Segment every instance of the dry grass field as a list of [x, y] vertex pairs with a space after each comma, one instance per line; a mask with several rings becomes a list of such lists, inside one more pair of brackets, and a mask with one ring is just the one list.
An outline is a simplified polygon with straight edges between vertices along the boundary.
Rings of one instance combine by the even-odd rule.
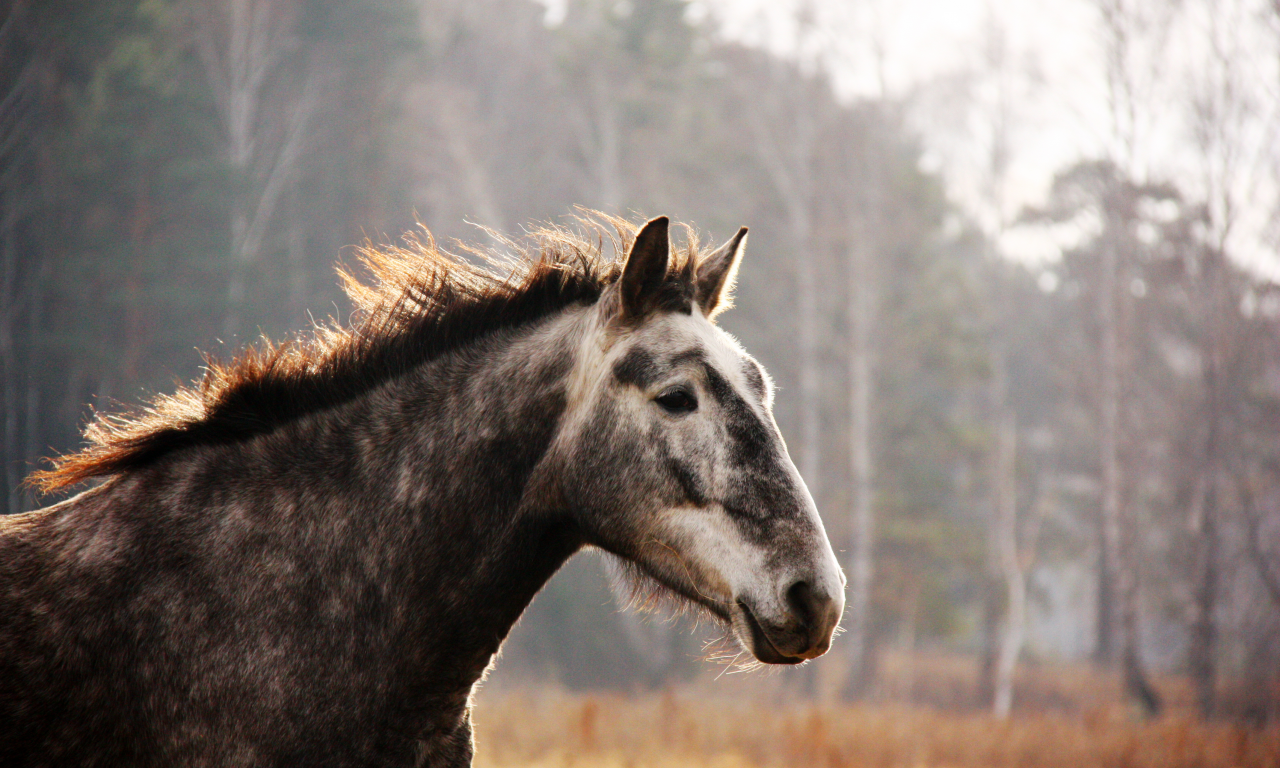
[[1122, 704], [1115, 685], [1107, 676], [1085, 667], [1029, 670], [1018, 683], [1025, 703], [1005, 722], [961, 701], [959, 681], [950, 679], [963, 665], [949, 659], [915, 660], [905, 672], [900, 658], [886, 665], [886, 684], [875, 703], [849, 705], [812, 703], [788, 694], [787, 679], [781, 675], [755, 674], [713, 681], [709, 678], [685, 687], [631, 697], [515, 687], [483, 692], [476, 712], [477, 768], [622, 768], [626, 766], [665, 768], [863, 767], [870, 768], [1275, 768], [1280, 765], [1280, 725], [1251, 726], [1229, 721], [1203, 722], [1191, 712], [1184, 685], [1174, 678], [1158, 681], [1169, 705], [1161, 716], [1147, 720]]

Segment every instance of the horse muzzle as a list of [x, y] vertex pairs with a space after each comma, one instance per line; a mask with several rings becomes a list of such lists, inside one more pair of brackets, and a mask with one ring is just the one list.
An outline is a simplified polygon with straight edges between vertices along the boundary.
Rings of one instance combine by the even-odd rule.
[[734, 630], [740, 642], [760, 661], [768, 664], [791, 665], [798, 664], [826, 653], [843, 610], [843, 594], [829, 595], [805, 579], [793, 583], [784, 592], [784, 607], [774, 615], [745, 598], [737, 599], [733, 619]]

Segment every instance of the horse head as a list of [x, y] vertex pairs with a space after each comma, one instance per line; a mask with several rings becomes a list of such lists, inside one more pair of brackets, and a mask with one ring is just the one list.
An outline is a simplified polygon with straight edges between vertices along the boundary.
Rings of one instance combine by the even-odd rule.
[[579, 340], [564, 419], [556, 444], [559, 492], [589, 543], [617, 556], [648, 582], [703, 608], [729, 626], [735, 639], [760, 662], [795, 665], [826, 652], [843, 609], [844, 579], [811, 496], [790, 457], [772, 414], [773, 384], [762, 366], [712, 320], [727, 305], [747, 234], [745, 227], [723, 246], [707, 254], [676, 260], [669, 243], [666, 217], [650, 220], [635, 236], [620, 275], [591, 310]]

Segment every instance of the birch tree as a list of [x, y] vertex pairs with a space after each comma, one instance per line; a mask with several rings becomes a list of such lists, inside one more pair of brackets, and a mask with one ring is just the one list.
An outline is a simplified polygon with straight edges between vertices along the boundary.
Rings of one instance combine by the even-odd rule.
[[35, 360], [43, 299], [41, 265], [23, 257], [33, 244], [24, 234], [42, 207], [42, 185], [36, 168], [41, 134], [39, 128], [48, 96], [42, 83], [47, 81], [47, 62], [34, 42], [26, 2], [9, 3], [0, 21], [0, 124], [0, 401], [3, 410], [0, 449], [6, 492], [1, 512], [23, 512], [26, 500], [21, 490], [26, 461], [31, 461], [38, 428], [39, 392], [30, 364]]
[[785, 211], [789, 237], [795, 256], [795, 304], [797, 315], [800, 448], [798, 465], [816, 498], [820, 494], [821, 458], [820, 422], [821, 385], [818, 364], [818, 295], [813, 236], [812, 183], [817, 159], [818, 117], [808, 108], [815, 102], [807, 92], [823, 86], [803, 78], [793, 78], [790, 65], [779, 60], [770, 65], [773, 81], [764, 93], [757, 92], [748, 98], [753, 107], [746, 116], [759, 158]]
[[[877, 134], [878, 110], [887, 97], [884, 74], [886, 52], [883, 31], [876, 27], [869, 35], [879, 92], [864, 105], [861, 121], [851, 121], [849, 115], [827, 115], [814, 107], [830, 100], [825, 73], [844, 56], [842, 40], [816, 2], [798, 2], [789, 21], [795, 37], [789, 43], [807, 76], [800, 87], [788, 88], [779, 83], [771, 90], [774, 101], [753, 118], [752, 126], [759, 153], [784, 204], [795, 250], [801, 443], [799, 467], [803, 476], [814, 486], [823, 475], [821, 450], [820, 295], [815, 210], [821, 197], [841, 199], [837, 241], [843, 244], [842, 259], [847, 281], [843, 297], [849, 338], [844, 351], [847, 377], [850, 502], [847, 524], [848, 553], [844, 565], [849, 580], [844, 639], [847, 668], [843, 694], [854, 698], [866, 694], [874, 677], [871, 597], [874, 577], [875, 517], [875, 333], [877, 313], [877, 268], [884, 170], [879, 153], [886, 142]], [[842, 166], [834, 161], [840, 155], [823, 148], [834, 136], [852, 146], [854, 155]], [[835, 164], [844, 170], [833, 178], [826, 167]], [[830, 680], [822, 686], [825, 695], [835, 692]], [[821, 488], [811, 488], [818, 499]], [[846, 187], [855, 178], [852, 191]]]
[[[877, 315], [879, 233], [883, 224], [878, 195], [883, 193], [878, 182], [884, 173], [870, 134], [862, 139], [860, 163], [863, 179], [855, 197], [857, 208], [849, 218], [853, 231], [848, 241], [845, 263], [849, 282], [845, 299], [851, 338], [847, 355], [850, 404], [849, 449], [853, 498], [849, 526], [850, 555], [846, 566], [849, 579], [849, 639], [852, 676], [847, 691], [865, 694], [874, 676], [871, 599], [874, 573], [875, 503], [874, 421], [876, 406], [875, 372], [876, 360], [875, 337]], [[880, 26], [879, 3], [870, 7], [875, 18], [870, 38], [879, 102], [887, 98], [885, 70], [887, 54], [884, 30]]]
[[[852, 546], [847, 565], [849, 577], [849, 650], [853, 692], [863, 692], [871, 681], [871, 595], [874, 570], [874, 542], [875, 538], [873, 425], [875, 382], [874, 330], [876, 314], [875, 238], [872, 234], [875, 217], [872, 201], [864, 199], [850, 222], [863, 222], [849, 242], [846, 271], [848, 276], [847, 321], [852, 332], [848, 354], [848, 371], [850, 406], [850, 471], [853, 489], [853, 503], [849, 523]], [[870, 189], [873, 184], [865, 183], [863, 189]]]
[[224, 333], [230, 336], [240, 332], [246, 301], [247, 281], [250, 269], [260, 258], [264, 240], [282, 199], [296, 173], [306, 145], [308, 125], [319, 105], [321, 84], [315, 67], [304, 65], [294, 77], [278, 78], [291, 58], [299, 56], [299, 40], [294, 29], [298, 14], [297, 4], [288, 0], [193, 0], [189, 8], [193, 40], [222, 125], [226, 157], [234, 178], [230, 218], [230, 270], [227, 288]]
[[1187, 111], [1191, 137], [1197, 151], [1199, 191], [1205, 203], [1204, 269], [1199, 276], [1203, 334], [1203, 433], [1201, 473], [1190, 522], [1197, 541], [1188, 658], [1200, 710], [1205, 717], [1214, 713], [1216, 694], [1217, 615], [1223, 594], [1223, 541], [1233, 501], [1239, 507], [1240, 494], [1235, 490], [1242, 480], [1231, 471], [1236, 463], [1231, 456], [1241, 439], [1230, 416], [1240, 397], [1233, 393], [1241, 376], [1240, 354], [1248, 354], [1240, 345], [1239, 291], [1234, 288], [1233, 256], [1247, 234], [1240, 231], [1251, 201], [1269, 192], [1260, 173], [1274, 156], [1275, 122], [1280, 113], [1280, 100], [1273, 89], [1259, 88], [1249, 33], [1254, 7], [1245, 1], [1199, 5], [1193, 9], [1207, 48], [1207, 59], [1188, 75]]
[[1107, 101], [1110, 123], [1108, 156], [1123, 178], [1103, 200], [1104, 234], [1100, 241], [1097, 293], [1097, 316], [1099, 325], [1098, 398], [1099, 445], [1098, 450], [1101, 486], [1096, 658], [1106, 665], [1116, 661], [1115, 641], [1118, 636], [1123, 644], [1119, 654], [1126, 688], [1138, 701], [1148, 702], [1148, 710], [1158, 706], [1141, 666], [1139, 653], [1137, 553], [1125, 547], [1125, 526], [1133, 526], [1132, 511], [1125, 508], [1124, 489], [1126, 483], [1121, 450], [1121, 430], [1129, 394], [1124, 390], [1121, 327], [1129, 292], [1120, 285], [1122, 264], [1132, 260], [1131, 241], [1126, 235], [1134, 222], [1133, 182], [1141, 183], [1145, 172], [1143, 159], [1148, 126], [1158, 118], [1153, 108], [1160, 67], [1158, 55], [1167, 41], [1172, 11], [1168, 5], [1137, 0], [1096, 0], [1102, 43]]
[[940, 94], [935, 106], [959, 115], [951, 117], [965, 126], [963, 135], [952, 138], [958, 145], [953, 163], [973, 170], [973, 214], [985, 233], [985, 316], [987, 381], [984, 414], [987, 438], [985, 519], [986, 559], [981, 592], [981, 652], [979, 666], [979, 698], [992, 706], [1000, 717], [1007, 716], [1012, 705], [1012, 683], [1025, 636], [1028, 554], [1020, 538], [1018, 445], [1019, 417], [1008, 387], [1012, 330], [1021, 324], [1003, 244], [1010, 226], [1009, 173], [1018, 150], [1019, 133], [1026, 128], [1040, 93], [1039, 67], [1033, 55], [1016, 50], [999, 18], [989, 14], [983, 27], [977, 67], [945, 82], [946, 94]]

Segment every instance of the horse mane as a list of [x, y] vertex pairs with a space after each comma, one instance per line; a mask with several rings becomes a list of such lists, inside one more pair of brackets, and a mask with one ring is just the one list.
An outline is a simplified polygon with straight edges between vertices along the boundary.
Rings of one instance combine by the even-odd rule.
[[[440, 249], [428, 230], [404, 235], [402, 246], [364, 244], [356, 253], [372, 281], [365, 282], [343, 266], [338, 271], [343, 289], [357, 310], [345, 328], [332, 321], [278, 344], [265, 336], [226, 363], [205, 354], [204, 377], [169, 394], [159, 394], [135, 408], [118, 413], [95, 412], [84, 431], [85, 448], [50, 460], [51, 467], [31, 474], [26, 482], [47, 493], [144, 466], [162, 456], [189, 446], [234, 443], [265, 433], [308, 414], [342, 404], [415, 367], [494, 332], [526, 325], [577, 303], [594, 304], [621, 274], [622, 255], [628, 252], [638, 228], [624, 219], [589, 210], [576, 218], [572, 227], [549, 225], [536, 228], [519, 241], [485, 228], [497, 245], [487, 248], [457, 241], [459, 254]], [[700, 251], [696, 234], [686, 225], [687, 247], [674, 251], [668, 271], [669, 283], [692, 274]]]

